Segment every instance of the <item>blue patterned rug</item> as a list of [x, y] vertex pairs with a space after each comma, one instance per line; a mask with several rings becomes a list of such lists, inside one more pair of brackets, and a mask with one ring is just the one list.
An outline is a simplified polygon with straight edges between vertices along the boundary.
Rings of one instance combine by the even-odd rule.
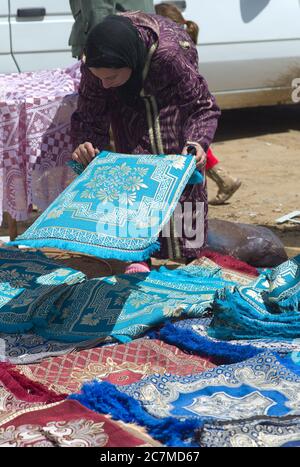
[[154, 270], [148, 273], [114, 276], [96, 279], [86, 280], [84, 275], [69, 268], [63, 268], [40, 254], [35, 254], [8, 249], [0, 251], [0, 265], [3, 264], [0, 274], [0, 304], [0, 332], [7, 333], [25, 332], [30, 330], [47, 340], [65, 342], [97, 341], [103, 343], [113, 340], [128, 342], [156, 326], [160, 326], [169, 320], [185, 317], [202, 317], [211, 308], [216, 291], [226, 286], [231, 287], [236, 284], [214, 275], [212, 271], [200, 266], [173, 271], [163, 267], [158, 271]]
[[[124, 275], [89, 280], [58, 292], [58, 295], [53, 294], [43, 301], [42, 305], [33, 318], [33, 322], [37, 324], [36, 332], [48, 339], [70, 342], [97, 339], [104, 342], [108, 340], [116, 339], [121, 342], [127, 342], [143, 334], [150, 329], [161, 325], [168, 320], [183, 317], [201, 317], [211, 308], [215, 292], [226, 285], [231, 286], [235, 284], [216, 277], [207, 277], [207, 270], [199, 267], [196, 275], [183, 271], [172, 271], [165, 268], [147, 273]], [[40, 326], [40, 323], [47, 322], [47, 326]], [[199, 276], [202, 271], [203, 277]]]
[[216, 293], [213, 308], [213, 319], [208, 333], [212, 337], [223, 340], [246, 339], [300, 339], [300, 257], [296, 257], [271, 270], [261, 274], [256, 283], [248, 286], [240, 286], [232, 289], [226, 288]]
[[49, 247], [81, 252], [102, 258], [112, 258], [125, 261], [141, 261], [150, 257], [159, 247], [158, 237], [163, 228], [169, 221], [182, 193], [195, 169], [195, 158], [191, 156], [174, 155], [170, 156], [140, 155], [141, 156], [120, 154], [104, 151], [97, 156], [89, 165], [48, 208], [28, 230], [17, 238], [11, 245], [25, 245], [36, 248]]
[[0, 362], [4, 362], [18, 365], [34, 363], [38, 362], [46, 358], [67, 354], [73, 351], [75, 347], [75, 345], [59, 342], [47, 340], [33, 333], [29, 332], [28, 333], [8, 334], [0, 334]]
[[161, 418], [170, 416], [188, 418], [196, 416], [207, 419], [234, 420], [264, 415], [273, 416], [300, 415], [299, 393], [300, 377], [300, 366], [295, 364], [290, 357], [281, 358], [275, 354], [268, 352], [242, 362], [231, 365], [224, 365], [200, 374], [183, 377], [172, 375], [153, 375], [131, 385], [122, 387], [119, 389], [140, 402], [150, 415]]
[[268, 351], [242, 363], [220, 366], [203, 373], [184, 377], [167, 374], [150, 376], [130, 385], [116, 387], [108, 383], [95, 382], [84, 385], [80, 394], [73, 394], [70, 398], [78, 401], [89, 408], [106, 414], [110, 414], [113, 418], [128, 422], [135, 422], [146, 427], [153, 437], [157, 436], [153, 430], [153, 426], [162, 427], [169, 423], [169, 437], [165, 435], [164, 443], [171, 445], [175, 438], [192, 445], [196, 445], [196, 435], [206, 424], [218, 421], [238, 421], [253, 417], [283, 417], [300, 415], [299, 393], [300, 375], [300, 366], [293, 363], [292, 359], [287, 357], [283, 359]]
[[[0, 332], [7, 333], [12, 333], [25, 332], [29, 330], [33, 327], [33, 318], [41, 302], [54, 293], [61, 290], [64, 286], [82, 282], [85, 278], [84, 274], [70, 268], [64, 267], [49, 259], [41, 253], [33, 253], [25, 252], [15, 249], [10, 249], [0, 248]], [[47, 324], [47, 320], [45, 322], [39, 324]]]
[[257, 417], [236, 422], [223, 422], [205, 425], [199, 432], [198, 439], [200, 447], [300, 447], [300, 416], [288, 416], [283, 418], [273, 417]]

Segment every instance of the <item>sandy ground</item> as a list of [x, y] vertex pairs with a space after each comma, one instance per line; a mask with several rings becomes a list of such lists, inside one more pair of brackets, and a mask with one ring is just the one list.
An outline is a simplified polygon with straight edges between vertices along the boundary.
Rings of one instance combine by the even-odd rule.
[[[233, 175], [239, 177], [242, 181], [242, 187], [225, 206], [210, 207], [209, 216], [215, 218], [236, 222], [249, 223], [269, 227], [281, 238], [290, 257], [300, 252], [300, 225], [292, 224], [276, 225], [276, 219], [292, 211], [300, 210], [300, 105], [270, 107], [224, 111], [221, 118], [213, 149], [223, 167]], [[209, 180], [208, 188], [210, 198], [216, 193], [216, 185]], [[0, 235], [8, 235], [7, 229], [4, 224], [0, 230]], [[19, 232], [24, 231], [29, 222], [19, 224]], [[113, 267], [114, 272], [120, 268]]]
[[[282, 240], [290, 257], [300, 251], [300, 225], [288, 223], [278, 226], [275, 220], [292, 211], [300, 210], [300, 105], [283, 106], [226, 111], [223, 112], [213, 149], [223, 167], [234, 176], [242, 179], [242, 186], [225, 206], [210, 206], [209, 217], [264, 226], [271, 228]], [[210, 197], [216, 193], [216, 185], [209, 180], [208, 187]]]

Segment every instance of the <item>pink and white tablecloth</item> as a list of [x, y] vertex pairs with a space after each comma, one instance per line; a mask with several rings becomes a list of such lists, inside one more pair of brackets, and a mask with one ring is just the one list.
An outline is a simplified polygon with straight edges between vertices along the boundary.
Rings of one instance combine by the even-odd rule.
[[44, 209], [60, 194], [70, 181], [73, 176], [66, 163], [70, 158], [72, 149], [70, 134], [70, 118], [77, 106], [77, 92], [80, 80], [80, 62], [69, 68], [8, 75], [0, 75], [0, 224], [2, 220], [2, 215], [6, 210], [15, 220], [26, 220], [33, 204], [37, 205], [40, 209]]

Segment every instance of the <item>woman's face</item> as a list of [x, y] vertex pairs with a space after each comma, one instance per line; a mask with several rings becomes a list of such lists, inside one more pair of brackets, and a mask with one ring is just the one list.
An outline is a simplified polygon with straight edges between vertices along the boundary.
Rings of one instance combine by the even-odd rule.
[[104, 88], [106, 89], [118, 87], [124, 85], [130, 78], [132, 74], [132, 70], [126, 67], [117, 69], [111, 68], [97, 68], [91, 67], [90, 70], [94, 76], [100, 79]]

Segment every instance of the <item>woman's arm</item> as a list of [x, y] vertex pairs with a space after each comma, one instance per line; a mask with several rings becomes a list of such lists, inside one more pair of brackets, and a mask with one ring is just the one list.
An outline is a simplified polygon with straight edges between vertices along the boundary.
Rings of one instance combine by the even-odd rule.
[[100, 150], [108, 149], [110, 141], [109, 134], [110, 120], [107, 102], [107, 92], [103, 88], [100, 81], [95, 77], [92, 74], [83, 63], [81, 69], [82, 74], [81, 78], [77, 108], [71, 119], [71, 135], [74, 150], [85, 143], [90, 143], [91, 147]]

